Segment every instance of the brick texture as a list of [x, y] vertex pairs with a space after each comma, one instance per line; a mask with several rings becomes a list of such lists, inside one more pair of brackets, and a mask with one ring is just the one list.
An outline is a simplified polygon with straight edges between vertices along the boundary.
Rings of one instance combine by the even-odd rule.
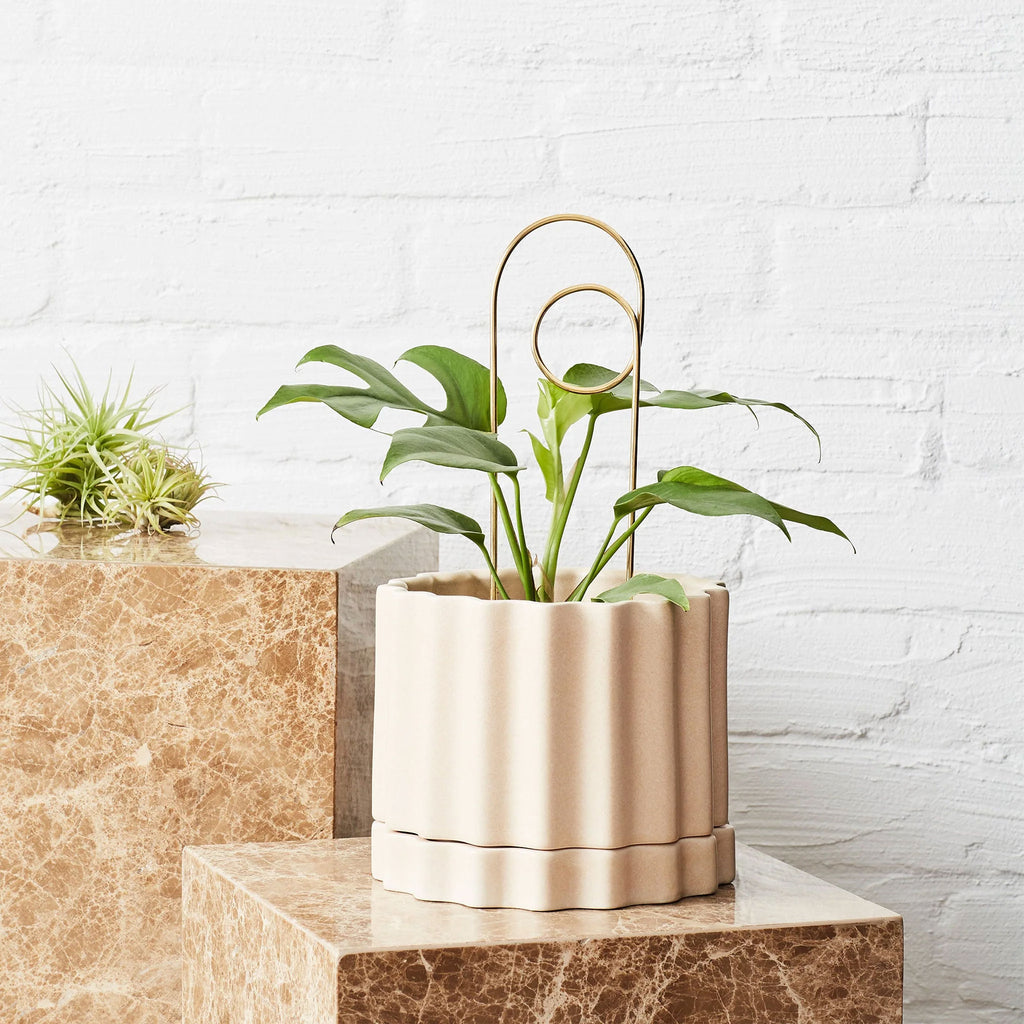
[[[551, 211], [576, 210], [609, 220], [630, 240], [647, 274], [646, 377], [663, 387], [698, 385], [791, 402], [821, 430], [824, 458], [802, 426], [767, 409], [759, 426], [737, 409], [645, 416], [640, 473], [691, 462], [842, 523], [860, 549], [804, 530], [791, 546], [766, 524], [658, 512], [638, 538], [637, 564], [723, 575], [734, 593], [731, 671], [735, 822], [744, 838], [907, 916], [907, 1024], [1012, 1024], [1024, 1013], [1021, 960], [1022, 732], [1022, 418], [1024, 382], [1024, 10], [1017, 0], [904, 4], [866, 0], [483, 2], [384, 0], [380, 3], [13, 0], [0, 32], [0, 400], [31, 405], [39, 378], [70, 354], [97, 380], [135, 364], [141, 386], [166, 385], [166, 408], [195, 403], [167, 426], [175, 440], [199, 442], [228, 507], [334, 512], [387, 500], [436, 501], [485, 517], [486, 501], [473, 474], [409, 466], [376, 483], [384, 442], [313, 405], [279, 411], [256, 424], [254, 413], [279, 383], [341, 376], [293, 363], [313, 345], [334, 342], [389, 362], [416, 343], [446, 343], [485, 359], [490, 278], [501, 249], [522, 225]], [[528, 425], [534, 400], [527, 331], [540, 302], [562, 286], [593, 278], [633, 295], [628, 269], [593, 236], [567, 229], [524, 247], [509, 269], [502, 301], [502, 372], [513, 395], [509, 427]], [[606, 301], [569, 303], [545, 324], [544, 352], [559, 367], [583, 359], [621, 366], [629, 344], [622, 320]], [[604, 530], [607, 503], [624, 489], [625, 423], [609, 424], [564, 550], [583, 562]], [[476, 564], [472, 548], [452, 537], [440, 546], [446, 567]]]

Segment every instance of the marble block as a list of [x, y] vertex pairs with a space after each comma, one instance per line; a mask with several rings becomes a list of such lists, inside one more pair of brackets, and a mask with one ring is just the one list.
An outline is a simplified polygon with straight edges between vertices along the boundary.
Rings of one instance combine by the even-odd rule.
[[678, 1024], [898, 1024], [902, 1019], [902, 922], [899, 916], [752, 849], [737, 846], [737, 884], [675, 903], [606, 910], [535, 912], [422, 902], [371, 880], [367, 839], [188, 848], [183, 863], [184, 1024]]
[[0, 1017], [3, 1024], [168, 1024], [180, 1020], [180, 857], [184, 844], [311, 839], [369, 833], [373, 676], [373, 597], [380, 581], [436, 564], [435, 537], [396, 521], [363, 522], [331, 539], [327, 519], [207, 513], [198, 536], [139, 537], [72, 526], [26, 531], [26, 522], [9, 524], [0, 534]]

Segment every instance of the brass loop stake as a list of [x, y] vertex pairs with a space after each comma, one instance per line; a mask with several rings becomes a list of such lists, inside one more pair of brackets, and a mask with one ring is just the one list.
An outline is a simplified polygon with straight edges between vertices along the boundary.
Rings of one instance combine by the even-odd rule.
[[[536, 317], [532, 332], [532, 348], [536, 364], [550, 382], [564, 391], [577, 394], [596, 394], [609, 392], [632, 375], [631, 416], [631, 442], [629, 475], [630, 491], [636, 488], [638, 450], [638, 429], [640, 394], [640, 361], [643, 330], [644, 286], [641, 270], [633, 252], [619, 233], [601, 221], [580, 214], [557, 214], [540, 219], [519, 232], [508, 246], [498, 266], [493, 283], [491, 300], [490, 391], [490, 427], [492, 433], [497, 434], [497, 338], [497, 304], [500, 281], [505, 268], [513, 252], [524, 239], [535, 230], [553, 223], [576, 222], [596, 227], [614, 240], [629, 260], [637, 282], [637, 304], [635, 309], [617, 292], [598, 284], [578, 284], [561, 290], [548, 299]], [[591, 387], [572, 385], [557, 377], [547, 366], [539, 351], [539, 331], [545, 315], [561, 298], [581, 292], [597, 292], [614, 300], [625, 312], [631, 324], [633, 339], [633, 358], [622, 371], [605, 384]], [[496, 498], [492, 495], [490, 505], [490, 530], [489, 547], [492, 564], [497, 567], [498, 510]], [[634, 534], [627, 541], [626, 564], [626, 579], [632, 577], [634, 570]], [[492, 577], [489, 596], [493, 601], [497, 596], [496, 586]], [[629, 519], [630, 527], [635, 522], [635, 513], [631, 513]]]

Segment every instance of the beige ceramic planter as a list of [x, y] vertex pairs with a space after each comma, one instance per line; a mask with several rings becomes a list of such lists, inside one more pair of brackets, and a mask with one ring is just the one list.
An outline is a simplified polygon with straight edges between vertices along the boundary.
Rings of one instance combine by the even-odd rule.
[[727, 771], [725, 733], [725, 683], [728, 595], [722, 584], [680, 575], [692, 604], [688, 613], [656, 597], [615, 604], [487, 601], [487, 579], [473, 574], [426, 574], [378, 588], [373, 784], [373, 874], [388, 887], [433, 900], [540, 910], [663, 902], [711, 891], [732, 878], [732, 832], [727, 825]]

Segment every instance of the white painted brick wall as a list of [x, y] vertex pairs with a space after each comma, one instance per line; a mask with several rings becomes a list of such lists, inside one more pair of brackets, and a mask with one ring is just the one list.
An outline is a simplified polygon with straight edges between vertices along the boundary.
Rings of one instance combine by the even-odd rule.
[[[280, 411], [257, 425], [253, 413], [279, 383], [322, 375], [290, 368], [309, 346], [336, 341], [388, 361], [418, 342], [448, 343], [484, 357], [489, 283], [498, 254], [519, 227], [552, 210], [586, 211], [618, 226], [634, 246], [648, 276], [647, 376], [663, 386], [709, 385], [792, 402], [821, 428], [825, 460], [797, 424], [765, 413], [759, 432], [739, 410], [646, 417], [643, 470], [690, 460], [837, 519], [856, 538], [860, 554], [806, 531], [791, 547], [766, 525], [658, 515], [638, 543], [640, 564], [724, 574], [733, 589], [732, 697], [734, 818], [743, 837], [906, 915], [908, 1024], [1007, 1024], [1021, 1020], [1024, 814], [1022, 686], [1024, 339], [1024, 8], [1018, 0], [913, 4], [867, 0], [489, 2], [269, 0], [9, 0], [0, 16], [0, 399], [27, 404], [63, 346], [96, 378], [136, 363], [141, 384], [167, 384], [167, 407], [194, 401], [172, 433], [199, 441], [229, 507], [337, 511], [382, 499], [374, 477], [382, 441], [313, 406]], [[569, 233], [523, 250], [503, 301], [503, 367], [521, 420], [533, 403], [524, 327], [548, 293], [591, 275], [625, 289], [629, 274], [591, 239]], [[553, 360], [622, 361], [622, 328], [604, 306], [579, 306], [545, 339]], [[472, 478], [411, 468], [388, 481], [385, 497], [447, 502], [483, 516], [487, 507]], [[598, 451], [587, 520], [573, 524], [567, 544], [582, 559], [602, 503], [623, 487], [617, 447]], [[471, 564], [473, 554], [452, 541], [441, 548], [446, 565]]]

